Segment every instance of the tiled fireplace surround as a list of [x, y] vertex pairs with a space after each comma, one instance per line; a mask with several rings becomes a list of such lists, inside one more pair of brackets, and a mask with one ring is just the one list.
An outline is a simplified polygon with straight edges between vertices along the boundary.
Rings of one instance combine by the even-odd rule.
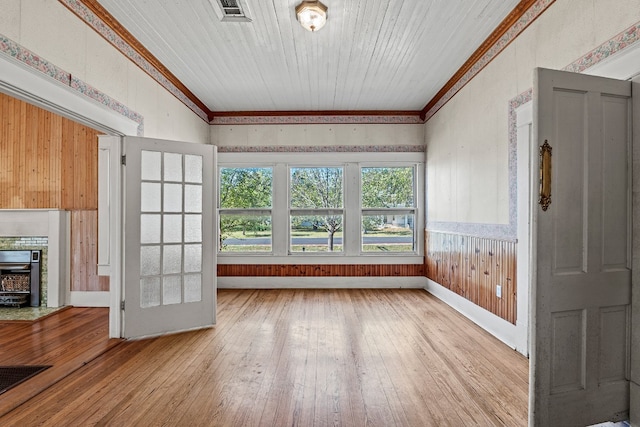
[[52, 307], [59, 307], [65, 305], [68, 299], [68, 259], [69, 261], [68, 246], [69, 215], [67, 211], [55, 210], [27, 209], [29, 210], [0, 210], [0, 249], [31, 250], [42, 250], [41, 295], [41, 306]]

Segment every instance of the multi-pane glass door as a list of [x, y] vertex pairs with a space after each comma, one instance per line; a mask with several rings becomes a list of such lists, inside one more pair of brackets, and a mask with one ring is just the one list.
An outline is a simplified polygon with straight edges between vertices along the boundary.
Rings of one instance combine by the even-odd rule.
[[128, 137], [125, 143], [126, 158], [125, 289], [124, 331], [126, 337], [139, 337], [212, 325], [215, 320], [215, 289], [213, 237], [214, 211], [213, 161], [214, 150], [212, 146]]

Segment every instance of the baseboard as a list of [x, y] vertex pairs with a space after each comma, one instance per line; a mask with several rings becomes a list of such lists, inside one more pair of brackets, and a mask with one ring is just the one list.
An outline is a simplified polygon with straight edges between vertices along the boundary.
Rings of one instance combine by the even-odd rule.
[[424, 288], [426, 283], [426, 278], [421, 276], [397, 277], [242, 277], [234, 276], [232, 277], [225, 276], [217, 278], [217, 287], [221, 289], [283, 289], [306, 288], [331, 289], [348, 288], [369, 288], [373, 289], [390, 288]]
[[465, 316], [507, 345], [526, 356], [528, 355], [528, 349], [522, 347], [521, 343], [523, 337], [520, 336], [521, 332], [517, 326], [512, 324], [464, 298], [427, 278], [427, 283], [425, 290], [444, 302]]
[[69, 295], [69, 305], [80, 307], [110, 307], [110, 293], [103, 291], [71, 291]]

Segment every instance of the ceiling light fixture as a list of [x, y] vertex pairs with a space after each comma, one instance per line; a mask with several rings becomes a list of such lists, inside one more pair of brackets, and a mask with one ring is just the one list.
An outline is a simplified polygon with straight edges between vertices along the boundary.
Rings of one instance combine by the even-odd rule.
[[309, 31], [315, 32], [320, 29], [325, 25], [327, 17], [327, 6], [316, 0], [314, 1], [303, 1], [298, 5], [297, 5], [295, 10], [297, 19], [303, 27]]

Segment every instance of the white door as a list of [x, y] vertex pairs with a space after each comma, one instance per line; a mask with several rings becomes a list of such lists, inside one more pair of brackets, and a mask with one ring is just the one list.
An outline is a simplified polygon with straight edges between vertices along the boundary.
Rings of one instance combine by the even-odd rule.
[[550, 191], [550, 203], [545, 211], [540, 204], [535, 209], [533, 235], [536, 277], [532, 281], [532, 323], [530, 424], [536, 426], [581, 426], [628, 417], [629, 406], [630, 316], [631, 281], [631, 171], [630, 163], [631, 141], [631, 86], [629, 82], [537, 68], [534, 89], [534, 139], [539, 147], [547, 143], [551, 150], [542, 156], [535, 156], [534, 167], [541, 168], [541, 190]]
[[210, 326], [215, 323], [215, 305], [216, 291], [214, 237], [214, 192], [215, 146], [143, 138], [127, 137], [124, 141], [125, 164], [124, 243], [124, 293], [123, 337], [128, 338], [143, 337]]

